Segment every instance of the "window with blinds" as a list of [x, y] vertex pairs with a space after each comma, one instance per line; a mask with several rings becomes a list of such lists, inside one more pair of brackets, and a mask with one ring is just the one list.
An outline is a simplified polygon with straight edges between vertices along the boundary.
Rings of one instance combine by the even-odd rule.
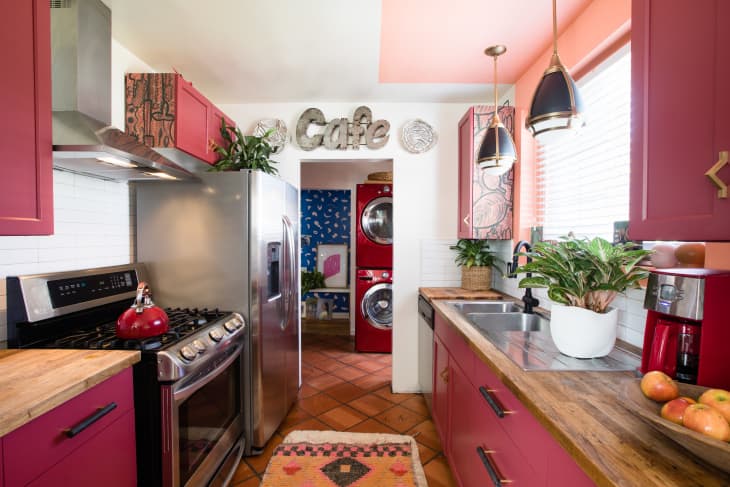
[[630, 49], [628, 45], [618, 51], [577, 82], [584, 103], [586, 126], [575, 135], [553, 143], [538, 144], [537, 165], [537, 200], [538, 220], [543, 228], [543, 239], [557, 239], [571, 232], [577, 237], [590, 237], [599, 236], [611, 241], [613, 237], [613, 222], [628, 220], [629, 208], [630, 132]]

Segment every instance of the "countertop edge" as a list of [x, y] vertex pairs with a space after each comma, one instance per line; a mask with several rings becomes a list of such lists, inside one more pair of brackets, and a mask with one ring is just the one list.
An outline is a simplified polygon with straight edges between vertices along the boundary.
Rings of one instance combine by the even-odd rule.
[[[78, 378], [70, 381], [60, 387], [45, 394], [41, 390], [35, 395], [34, 402], [5, 413], [0, 412], [0, 437], [4, 436], [19, 428], [97, 385], [112, 376], [133, 365], [141, 360], [141, 355], [139, 351], [104, 351], [104, 364], [89, 363], [88, 352], [79, 350], [79, 360], [85, 360], [83, 364], [79, 362], [78, 366], [89, 367], [89, 372]], [[50, 349], [36, 350], [12, 350], [18, 354], [28, 354], [53, 353]], [[114, 358], [109, 361], [110, 356]]]

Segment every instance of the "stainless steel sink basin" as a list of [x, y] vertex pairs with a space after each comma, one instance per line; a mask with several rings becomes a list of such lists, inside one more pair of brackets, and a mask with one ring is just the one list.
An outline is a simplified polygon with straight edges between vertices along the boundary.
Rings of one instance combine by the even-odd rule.
[[511, 313], [520, 312], [521, 308], [509, 301], [448, 301], [447, 304], [464, 315], [475, 313]]
[[537, 314], [529, 314], [517, 312], [502, 312], [500, 313], [465, 313], [464, 316], [479, 329], [488, 332], [503, 332], [510, 331], [533, 332], [549, 331], [549, 320]]

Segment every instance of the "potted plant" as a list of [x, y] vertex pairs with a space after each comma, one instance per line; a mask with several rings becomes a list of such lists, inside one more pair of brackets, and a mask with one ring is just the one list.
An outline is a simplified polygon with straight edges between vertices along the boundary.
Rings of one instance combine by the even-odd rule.
[[597, 237], [591, 240], [586, 239], [564, 238], [558, 242], [538, 242], [527, 255], [532, 260], [517, 269], [515, 273], [532, 273], [520, 281], [519, 288], [547, 288], [547, 294], [552, 302], [550, 327], [553, 340], [558, 350], [567, 355], [580, 358], [593, 358], [607, 355], [615, 344], [618, 316], [617, 309], [608, 307], [616, 296], [630, 288], [639, 288], [638, 282], [647, 277], [648, 271], [636, 266], [650, 251], [636, 250], [633, 242], [613, 245], [604, 239]]
[[[303, 297], [313, 289], [324, 288], [325, 286], [324, 275], [320, 272], [316, 270], [310, 271], [303, 269], [301, 272], [301, 296]], [[305, 299], [304, 315], [307, 317], [314, 318], [316, 314], [316, 308], [317, 298], [310, 296]]]
[[460, 239], [455, 246], [449, 247], [456, 252], [455, 262], [461, 268], [462, 278], [462, 288], [470, 290], [487, 290], [491, 289], [492, 267], [497, 268], [496, 264], [501, 262], [490, 249], [486, 240], [478, 239]]
[[214, 145], [214, 149], [220, 156], [220, 160], [209, 170], [214, 171], [234, 171], [244, 169], [260, 170], [268, 174], [277, 174], [278, 170], [271, 165], [278, 162], [269, 159], [274, 149], [266, 139], [273, 131], [273, 128], [261, 136], [244, 136], [239, 128], [227, 125], [223, 117], [220, 132], [225, 142], [224, 146]]

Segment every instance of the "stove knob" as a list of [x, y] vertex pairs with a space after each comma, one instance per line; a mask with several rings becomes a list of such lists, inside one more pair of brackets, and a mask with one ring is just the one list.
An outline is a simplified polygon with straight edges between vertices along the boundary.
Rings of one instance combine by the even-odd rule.
[[233, 320], [236, 328], [237, 329], [241, 328], [243, 325], [243, 321], [238, 318], [234, 318]]
[[229, 332], [231, 333], [235, 331], [238, 327], [235, 322], [235, 320], [229, 320], [224, 324], [224, 328]]
[[199, 352], [197, 353], [203, 353], [206, 349], [206, 344], [202, 341], [198, 339], [197, 339], [192, 342], [193, 347]]
[[181, 348], [179, 354], [180, 352], [180, 356], [186, 361], [189, 362], [193, 360], [197, 357], [197, 352], [191, 348], [192, 347], [186, 345]]
[[223, 334], [220, 328], [215, 328], [209, 332], [209, 336], [213, 341], [218, 342], [223, 338]]

